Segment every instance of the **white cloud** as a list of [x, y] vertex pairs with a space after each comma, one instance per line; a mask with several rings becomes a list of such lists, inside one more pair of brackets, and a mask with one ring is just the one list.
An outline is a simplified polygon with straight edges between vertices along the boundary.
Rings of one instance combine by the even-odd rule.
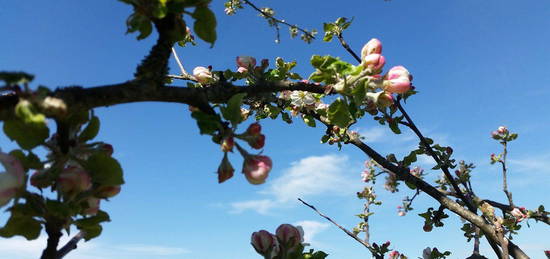
[[269, 210], [270, 209], [277, 205], [276, 204], [273, 200], [265, 199], [261, 200], [254, 200], [238, 202], [235, 202], [231, 204], [232, 208], [230, 212], [233, 213], [240, 213], [247, 210], [255, 210], [257, 213], [262, 214], [267, 214]]
[[510, 159], [508, 160], [510, 164], [510, 169], [516, 170], [520, 172], [533, 173], [550, 173], [550, 153], [536, 156], [531, 156], [520, 159]]
[[360, 188], [361, 183], [356, 169], [350, 168], [347, 156], [341, 155], [327, 155], [323, 156], [311, 156], [292, 163], [291, 167], [285, 170], [281, 176], [269, 182], [268, 187], [259, 193], [267, 196], [269, 198], [256, 200], [242, 201], [232, 203], [230, 212], [235, 213], [239, 213], [248, 210], [253, 210], [261, 214], [266, 214], [271, 209], [277, 207], [284, 207], [296, 201], [299, 197], [303, 198], [324, 195], [348, 195], [353, 194], [355, 190]]
[[307, 243], [318, 246], [318, 242], [314, 239], [317, 234], [325, 230], [330, 227], [329, 223], [314, 221], [309, 220], [305, 220], [303, 221], [295, 222], [293, 225], [302, 227], [304, 231], [304, 242]]
[[[162, 256], [184, 255], [191, 252], [186, 249], [178, 247], [164, 246], [144, 244], [107, 244], [101, 241], [87, 242], [82, 241], [78, 243], [78, 248], [70, 252], [65, 258], [70, 259], [94, 259], [115, 258], [119, 259], [132, 258], [158, 258]], [[44, 235], [35, 240], [29, 241], [20, 237], [14, 237], [6, 239], [0, 239], [0, 253], [3, 258], [34, 259], [39, 258], [47, 242], [47, 237]], [[70, 238], [65, 235], [60, 240], [61, 245], [67, 243]]]

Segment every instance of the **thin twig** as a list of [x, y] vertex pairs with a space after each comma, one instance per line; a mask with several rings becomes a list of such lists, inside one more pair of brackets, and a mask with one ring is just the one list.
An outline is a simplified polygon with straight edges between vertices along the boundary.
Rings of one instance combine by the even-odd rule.
[[354, 52], [344, 39], [341, 32], [339, 33], [336, 34], [336, 35], [339, 41], [343, 48], [347, 51], [355, 58], [357, 62], [361, 63], [362, 61], [360, 57]]
[[188, 75], [188, 74], [184, 68], [182, 62], [180, 60], [174, 47], [172, 47], [172, 53], [180, 69], [182, 77], [183, 76]]
[[506, 165], [507, 149], [507, 143], [508, 142], [504, 141], [503, 146], [503, 157], [500, 161], [500, 162], [502, 166], [503, 180], [503, 191], [506, 195], [508, 200], [511, 207], [514, 207], [514, 204], [512, 198], [512, 194], [508, 191], [507, 180], [507, 169]]
[[250, 6], [254, 9], [260, 13], [264, 16], [269, 18], [276, 22], [278, 24], [283, 24], [289, 27], [298, 29], [298, 30], [307, 35], [308, 35], [308, 37], [315, 39], [314, 35], [309, 32], [308, 31], [294, 25], [288, 23], [283, 20], [276, 18], [265, 12], [248, 0], [244, 0], [245, 3]]
[[374, 254], [375, 252], [371, 245], [368, 243], [362, 240], [350, 231], [343, 227], [327, 216], [322, 213], [313, 206], [309, 204], [300, 198], [297, 199], [305, 205], [309, 207], [317, 213], [322, 217], [326, 219], [332, 223], [343, 231], [349, 236], [351, 237], [364, 246], [370, 251]]

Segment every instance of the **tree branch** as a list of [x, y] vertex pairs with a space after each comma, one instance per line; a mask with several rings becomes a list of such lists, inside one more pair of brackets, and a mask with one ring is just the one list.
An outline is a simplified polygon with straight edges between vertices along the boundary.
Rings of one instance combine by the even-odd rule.
[[[343, 231], [349, 236], [367, 248], [373, 255], [377, 254], [373, 248], [369, 243], [362, 240], [350, 231], [340, 225], [330, 218], [319, 211], [312, 205], [311, 205], [304, 201], [300, 198], [298, 198], [299, 201], [313, 210], [321, 216], [339, 228]], [[382, 256], [376, 255], [376, 258], [383, 258]]]
[[62, 237], [61, 229], [61, 225], [58, 221], [58, 220], [52, 218], [48, 218], [45, 225], [46, 232], [48, 236], [47, 242], [47, 246], [43, 251], [41, 257], [41, 259], [57, 259], [57, 248], [61, 235]]
[[81, 231], [78, 233], [57, 252], [57, 259], [60, 259], [67, 255], [69, 252], [77, 248], [77, 243], [84, 237], [85, 233], [86, 232]]

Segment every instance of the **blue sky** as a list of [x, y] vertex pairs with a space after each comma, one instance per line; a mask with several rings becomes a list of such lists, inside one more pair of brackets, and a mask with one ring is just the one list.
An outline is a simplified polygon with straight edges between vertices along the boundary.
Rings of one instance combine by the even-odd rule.
[[[359, 220], [352, 215], [360, 213], [362, 206], [354, 194], [363, 187], [359, 177], [366, 156], [353, 147], [345, 147], [339, 152], [336, 147], [318, 144], [324, 129], [307, 127], [298, 119], [290, 126], [280, 121], [262, 121], [267, 140], [264, 152], [274, 160], [274, 167], [267, 184], [252, 187], [240, 174], [220, 186], [214, 173], [223, 155], [207, 136], [201, 136], [184, 105], [149, 103], [140, 103], [97, 109], [103, 126], [97, 139], [114, 144], [116, 157], [124, 167], [126, 183], [120, 195], [101, 205], [111, 214], [112, 222], [105, 225], [101, 237], [84, 244], [66, 258], [187, 258], [202, 259], [219, 258], [240, 259], [259, 258], [249, 244], [251, 232], [263, 229], [273, 231], [281, 223], [298, 223], [304, 226], [313, 248], [325, 250], [334, 258], [364, 258], [369, 256], [367, 250], [295, 200], [302, 197], [343, 225], [352, 228]], [[546, 184], [550, 179], [550, 150], [548, 146], [550, 82], [550, 52], [548, 46], [550, 39], [550, 4], [546, 1], [475, 0], [441, 1], [370, 0], [345, 2], [304, 0], [300, 1], [275, 1], [257, 1], [257, 5], [274, 7], [278, 17], [306, 28], [322, 29], [322, 24], [343, 16], [356, 18], [345, 35], [348, 42], [357, 52], [370, 38], [377, 37], [383, 42], [387, 68], [400, 64], [406, 66], [414, 76], [414, 83], [420, 93], [409, 100], [406, 108], [426, 135], [454, 148], [456, 158], [475, 163], [474, 188], [480, 196], [505, 202], [501, 187], [500, 171], [489, 165], [489, 155], [500, 151], [498, 145], [488, 134], [502, 124], [521, 135], [510, 146], [510, 187], [516, 203], [531, 208], [543, 204], [550, 207]], [[76, 85], [95, 86], [130, 80], [136, 66], [154, 42], [154, 36], [142, 41], [135, 40], [135, 35], [125, 35], [125, 21], [131, 9], [118, 1], [59, 1], [0, 1], [0, 30], [2, 34], [0, 61], [0, 70], [21, 70], [36, 74], [35, 83], [51, 87]], [[277, 56], [298, 62], [297, 71], [304, 75], [312, 73], [308, 58], [314, 54], [339, 56], [353, 63], [351, 56], [335, 43], [324, 43], [318, 40], [309, 45], [289, 38], [284, 30], [281, 44], [274, 44], [275, 32], [248, 7], [232, 17], [224, 15], [222, 0], [211, 3], [218, 16], [218, 40], [213, 48], [200, 40], [198, 46], [177, 49], [186, 68], [211, 65], [216, 69], [235, 68], [235, 55], [246, 55], [273, 60]], [[371, 241], [380, 242], [392, 240], [392, 247], [414, 258], [427, 246], [453, 251], [451, 258], [465, 258], [472, 249], [459, 232], [460, 220], [454, 216], [447, 220], [448, 227], [427, 233], [422, 231], [422, 219], [415, 214], [437, 205], [424, 194], [412, 206], [416, 209], [404, 217], [398, 217], [395, 208], [404, 196], [414, 194], [404, 188], [401, 193], [391, 194], [378, 188], [378, 195], [385, 202], [371, 219]], [[373, 147], [383, 153], [403, 154], [417, 144], [410, 132], [397, 136], [366, 117], [355, 126]], [[550, 248], [543, 238], [548, 236], [548, 226], [531, 222], [531, 228], [524, 227], [514, 241], [534, 258], [542, 258], [542, 250]], [[38, 241], [28, 242], [16, 238], [0, 240], [0, 258], [36, 258], [46, 241], [42, 236]], [[14, 144], [1, 135], [0, 146], [4, 151], [14, 148]], [[241, 159], [234, 154], [231, 159], [238, 171]], [[423, 158], [418, 164], [428, 169], [431, 161]], [[172, 59], [171, 71], [176, 74], [178, 70]], [[429, 179], [435, 179], [440, 172], [431, 172]], [[482, 248], [491, 257], [488, 246]]]

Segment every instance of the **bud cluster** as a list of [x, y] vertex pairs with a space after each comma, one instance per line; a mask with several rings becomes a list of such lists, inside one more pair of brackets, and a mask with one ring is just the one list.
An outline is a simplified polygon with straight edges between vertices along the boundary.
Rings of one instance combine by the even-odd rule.
[[251, 243], [257, 253], [258, 253], [266, 258], [297, 258], [302, 255], [302, 252], [304, 248], [303, 229], [299, 226], [295, 226], [288, 224], [281, 224], [276, 230], [275, 235], [265, 230], [261, 230], [252, 234], [251, 239]]

